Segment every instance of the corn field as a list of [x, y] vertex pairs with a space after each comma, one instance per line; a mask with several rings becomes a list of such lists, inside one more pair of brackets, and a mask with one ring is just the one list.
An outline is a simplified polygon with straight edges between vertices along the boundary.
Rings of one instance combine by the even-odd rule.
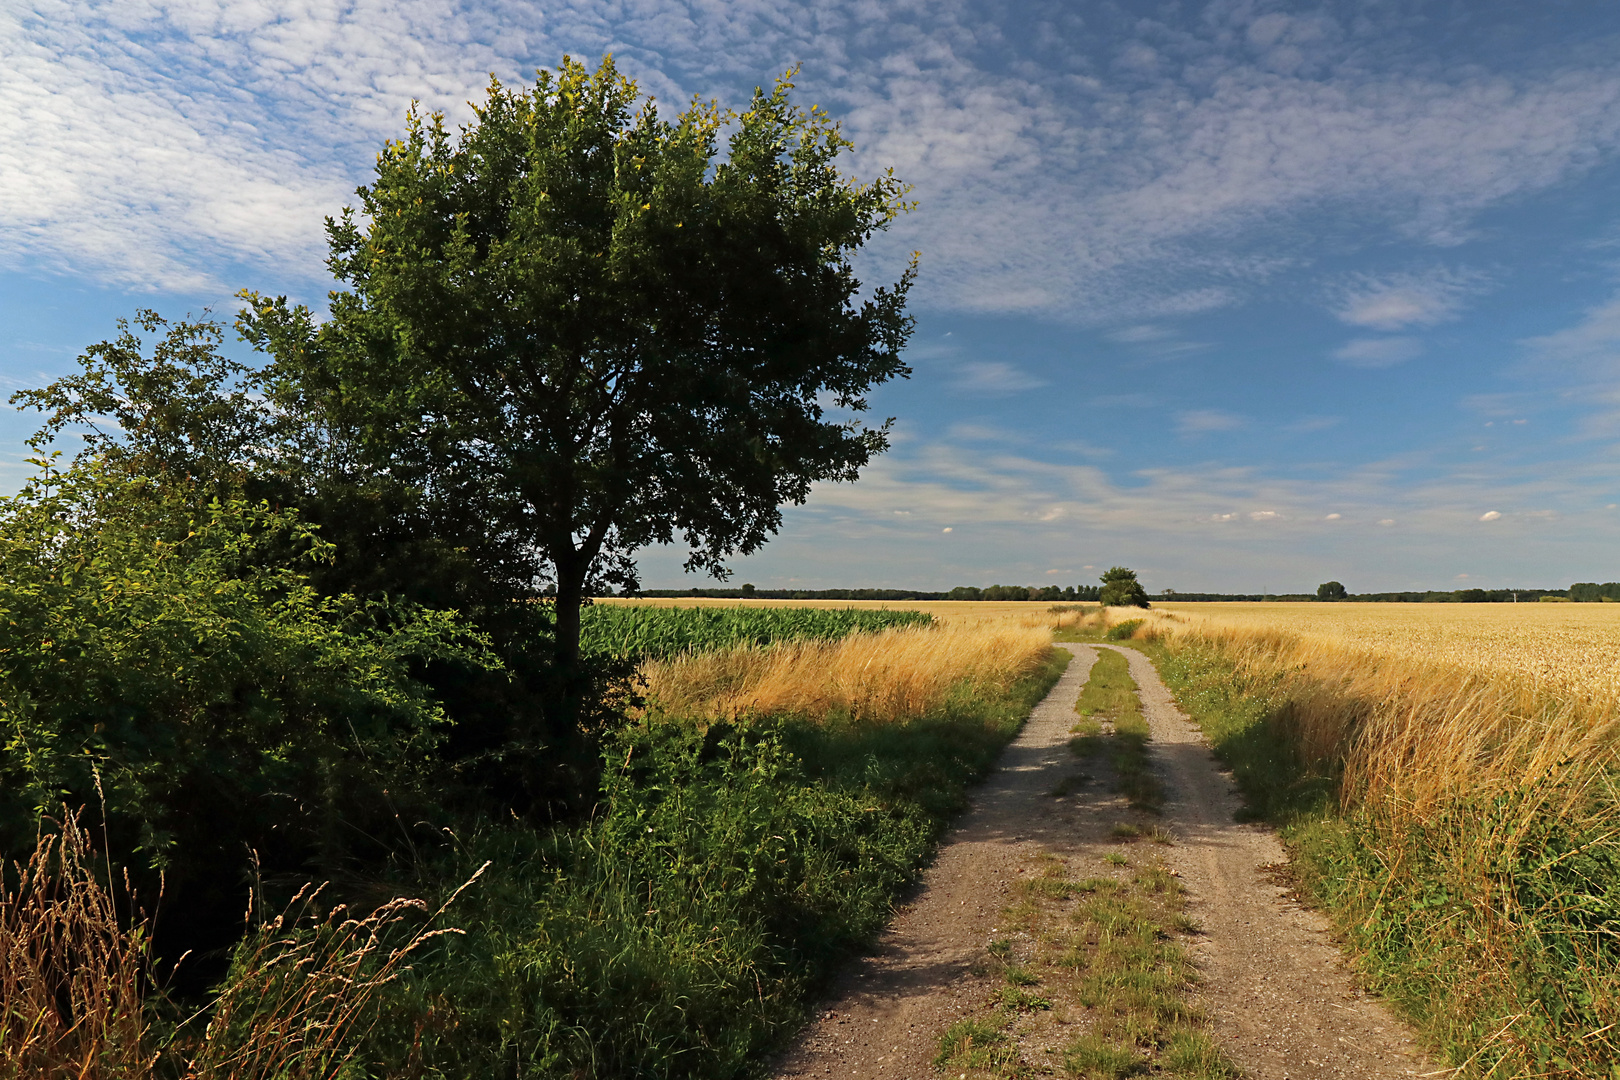
[[670, 658], [685, 653], [701, 653], [743, 646], [760, 647], [790, 641], [833, 642], [858, 633], [870, 634], [893, 628], [931, 625], [934, 619], [927, 613], [911, 610], [792, 607], [683, 607], [619, 604], [595, 604], [582, 612], [582, 648], [589, 652], [615, 654], [649, 660]]

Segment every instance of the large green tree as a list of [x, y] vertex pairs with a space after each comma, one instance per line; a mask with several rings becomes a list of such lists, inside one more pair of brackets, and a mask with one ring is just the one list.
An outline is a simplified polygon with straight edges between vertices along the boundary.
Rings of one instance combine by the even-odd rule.
[[493, 83], [473, 122], [453, 136], [439, 116], [410, 112], [405, 136], [379, 154], [374, 183], [358, 190], [361, 212], [328, 221], [331, 271], [349, 288], [332, 293], [330, 318], [318, 324], [307, 310], [251, 293], [241, 329], [274, 357], [273, 391], [281, 408], [315, 418], [341, 447], [345, 467], [401, 485], [490, 565], [530, 588], [555, 589], [555, 660], [565, 673], [578, 665], [580, 606], [594, 588], [637, 584], [632, 553], [645, 545], [685, 541], [689, 568], [724, 576], [727, 557], [756, 550], [780, 526], [782, 504], [803, 502], [815, 481], [852, 479], [887, 444], [886, 427], [860, 424], [871, 388], [910, 372], [899, 357], [913, 326], [904, 308], [915, 264], [892, 286], [864, 292], [851, 259], [904, 208], [904, 188], [890, 174], [864, 185], [841, 174], [836, 159], [851, 145], [822, 111], [794, 106], [786, 77], [737, 114], [698, 102], [667, 118], [606, 60], [593, 72], [566, 58], [560, 70], [519, 91]]

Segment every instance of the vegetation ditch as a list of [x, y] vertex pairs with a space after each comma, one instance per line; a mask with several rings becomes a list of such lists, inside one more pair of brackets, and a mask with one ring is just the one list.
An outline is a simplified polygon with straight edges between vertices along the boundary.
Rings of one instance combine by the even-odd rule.
[[1614, 788], [1617, 717], [1611, 700], [1548, 692], [1496, 675], [1380, 657], [1351, 648], [1259, 631], [1189, 632], [1163, 620], [1135, 631], [1185, 711], [1198, 722], [1233, 771], [1254, 816], [1280, 826], [1302, 894], [1330, 915], [1362, 977], [1410, 1019], [1462, 1077], [1608, 1077], [1620, 1075], [1620, 805]]
[[[801, 1020], [805, 1004], [835, 965], [882, 926], [964, 796], [1065, 666], [1041, 627], [931, 628], [911, 627], [826, 641], [731, 650], [769, 669], [777, 652], [790, 649], [799, 681], [825, 686], [843, 659], [883, 641], [912, 664], [868, 673], [866, 684], [889, 706], [879, 713], [843, 699], [805, 698], [792, 710], [665, 708], [656, 697], [605, 739], [597, 811], [582, 825], [545, 829], [484, 818], [441, 829], [436, 843], [418, 836], [409, 855], [322, 890], [303, 889], [274, 915], [275, 882], [263, 882], [224, 975], [200, 997], [161, 993], [170, 962], [153, 951], [149, 920], [129, 917], [128, 902], [106, 880], [104, 856], [69, 818], [63, 844], [46, 835], [31, 871], [12, 877], [0, 908], [6, 971], [0, 981], [0, 1062], [15, 1075], [43, 1075], [85, 1060], [118, 1063], [118, 1076], [718, 1077], [744, 1075]], [[88, 987], [65, 1007], [53, 989], [79, 971], [126, 972], [119, 995]], [[656, 677], [668, 691], [706, 655], [689, 651]], [[65, 881], [82, 901], [68, 914], [47, 900]], [[933, 686], [933, 696], [881, 692], [886, 680]], [[423, 901], [384, 903], [397, 892], [425, 897]]]

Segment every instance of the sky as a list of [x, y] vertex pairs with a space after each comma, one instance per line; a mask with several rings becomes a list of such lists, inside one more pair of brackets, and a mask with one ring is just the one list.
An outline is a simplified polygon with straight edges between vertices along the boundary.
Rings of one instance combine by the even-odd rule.
[[[676, 109], [695, 96], [734, 106], [796, 64], [799, 101], [828, 108], [856, 144], [844, 168], [866, 178], [892, 166], [918, 204], [860, 257], [863, 280], [881, 285], [921, 251], [910, 377], [872, 395], [873, 414], [894, 417], [893, 448], [852, 484], [819, 485], [762, 552], [733, 562], [735, 583], [794, 588], [1090, 583], [1111, 564], [1133, 566], [1151, 591], [1292, 592], [1339, 579], [1352, 591], [1538, 586], [1620, 578], [1620, 4], [1589, 2], [1054, 3], [953, 0], [540, 0], [459, 4], [453, 0], [25, 0], [0, 6], [0, 389], [43, 385], [138, 309], [231, 316], [240, 288], [325, 304], [323, 218], [350, 204], [413, 99], [465, 123], [491, 75], [520, 84], [569, 53], [592, 62], [608, 53], [660, 103]], [[34, 416], [0, 409], [0, 489], [19, 486]], [[642, 553], [648, 588], [714, 584], [680, 572], [681, 549]]]

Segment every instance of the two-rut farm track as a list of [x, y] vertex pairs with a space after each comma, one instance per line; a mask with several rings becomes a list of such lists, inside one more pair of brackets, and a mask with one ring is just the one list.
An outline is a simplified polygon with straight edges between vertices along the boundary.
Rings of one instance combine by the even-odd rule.
[[[983, 1016], [999, 982], [988, 963], [987, 945], [1001, 936], [1021, 878], [1056, 858], [1076, 877], [1107, 872], [1115, 824], [1144, 818], [1095, 784], [1058, 798], [1053, 793], [1078, 765], [1067, 745], [1080, 691], [1101, 646], [1063, 645], [1076, 655], [1067, 672], [1034, 712], [945, 842], [913, 900], [897, 916], [871, 955], [854, 964], [775, 1070], [775, 1077], [934, 1080], [941, 1034], [968, 1016]], [[1187, 911], [1202, 928], [1188, 946], [1199, 972], [1196, 1003], [1210, 1019], [1210, 1032], [1228, 1056], [1255, 1080], [1365, 1080], [1435, 1074], [1406, 1029], [1382, 1003], [1357, 989], [1319, 915], [1297, 905], [1267, 872], [1287, 858], [1273, 832], [1235, 821], [1239, 800], [1197, 729], [1182, 714], [1145, 655], [1123, 647], [1151, 730], [1150, 759], [1167, 792], [1160, 823], [1175, 839], [1158, 855], [1186, 887]], [[1027, 1036], [1050, 1042], [1055, 1033], [1049, 1026]]]

